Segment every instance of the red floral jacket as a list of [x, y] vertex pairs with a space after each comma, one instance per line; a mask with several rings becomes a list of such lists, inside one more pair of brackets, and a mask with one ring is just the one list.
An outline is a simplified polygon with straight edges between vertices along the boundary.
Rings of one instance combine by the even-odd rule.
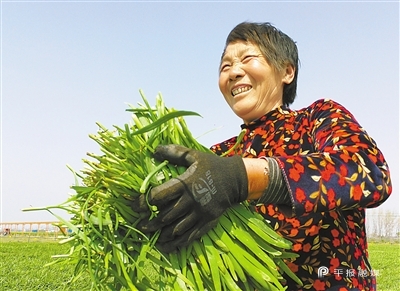
[[[377, 289], [374, 271], [368, 260], [367, 242], [365, 230], [365, 208], [376, 207], [385, 201], [391, 193], [391, 182], [388, 166], [382, 154], [374, 141], [358, 123], [351, 113], [335, 101], [322, 99], [305, 108], [295, 111], [283, 106], [270, 112], [254, 122], [242, 126], [246, 133], [240, 145], [231, 155], [236, 154], [251, 158], [274, 157], [281, 166], [292, 200], [292, 216], [277, 205], [257, 205], [256, 210], [262, 213], [276, 231], [293, 243], [293, 251], [299, 254], [298, 258], [288, 264], [305, 285], [299, 287], [288, 277], [287, 282], [288, 290], [359, 290], [372, 291]], [[223, 154], [236, 143], [237, 137], [232, 138], [210, 148], [217, 154]]]

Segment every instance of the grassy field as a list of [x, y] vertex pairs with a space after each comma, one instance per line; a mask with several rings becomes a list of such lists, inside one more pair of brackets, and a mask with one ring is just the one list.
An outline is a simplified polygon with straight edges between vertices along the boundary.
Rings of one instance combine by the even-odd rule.
[[400, 290], [400, 246], [397, 242], [397, 244], [382, 243], [375, 242], [373, 243], [369, 243], [369, 247], [370, 261], [373, 269], [376, 273], [377, 279], [377, 291], [395, 291]]
[[[70, 247], [64, 245], [60, 245], [54, 240], [32, 239], [28, 242], [26, 238], [23, 239], [13, 238], [10, 240], [0, 239], [0, 290], [15, 291], [52, 291], [63, 290], [66, 283], [73, 275], [73, 267], [59, 264], [49, 267], [43, 266], [51, 261], [51, 255], [67, 253]], [[78, 291], [82, 291], [89, 290], [88, 278], [81, 278], [65, 290]]]
[[[10, 291], [53, 291], [62, 290], [66, 283], [71, 277], [73, 273], [73, 266], [55, 265], [51, 267], [44, 267], [46, 263], [51, 262], [51, 256], [55, 254], [60, 254], [68, 252], [68, 246], [59, 245], [54, 239], [49, 239], [45, 240], [41, 239], [29, 238], [31, 240], [14, 238], [8, 239], [0, 237], [0, 289]], [[377, 291], [396, 291], [400, 290], [400, 248], [399, 244], [380, 243], [370, 243], [369, 247], [372, 266], [377, 275], [378, 286]], [[80, 278], [65, 290], [72, 291], [84, 291], [90, 289], [90, 282], [89, 278]]]

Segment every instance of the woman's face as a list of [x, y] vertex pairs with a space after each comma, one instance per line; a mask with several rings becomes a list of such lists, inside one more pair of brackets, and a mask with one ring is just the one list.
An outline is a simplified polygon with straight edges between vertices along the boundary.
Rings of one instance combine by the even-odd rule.
[[258, 46], [250, 42], [238, 41], [227, 46], [221, 62], [219, 80], [219, 88], [228, 104], [237, 116], [243, 119], [244, 123], [248, 123], [259, 118], [282, 104], [283, 87], [284, 83], [291, 82], [293, 75], [290, 79], [290, 74], [294, 74], [292, 67], [288, 66], [283, 72], [279, 72], [270, 66], [262, 54]]

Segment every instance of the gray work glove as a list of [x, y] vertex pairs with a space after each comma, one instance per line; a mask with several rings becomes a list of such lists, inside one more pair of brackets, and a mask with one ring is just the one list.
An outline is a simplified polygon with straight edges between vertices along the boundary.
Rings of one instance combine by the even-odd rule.
[[[246, 170], [241, 156], [225, 157], [220, 157], [212, 153], [206, 153], [177, 145], [157, 146], [154, 156], [159, 161], [167, 160], [174, 165], [187, 167], [186, 171], [181, 175], [151, 189], [148, 198], [149, 204], [157, 206], [159, 212], [156, 218], [149, 221], [142, 221], [137, 227], [144, 232], [151, 233], [161, 229], [161, 233], [156, 245], [165, 252], [170, 252], [179, 247], [186, 246], [194, 240], [199, 238], [215, 226], [219, 218], [227, 208], [236, 203], [246, 200], [248, 195], [248, 182]], [[137, 210], [144, 209], [145, 201], [138, 201], [136, 205]]]

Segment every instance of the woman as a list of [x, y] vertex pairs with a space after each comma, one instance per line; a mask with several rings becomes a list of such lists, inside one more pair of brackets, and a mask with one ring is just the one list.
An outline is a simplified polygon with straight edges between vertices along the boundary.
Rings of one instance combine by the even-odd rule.
[[298, 69], [298, 58], [297, 47], [292, 39], [268, 23], [241, 23], [234, 28], [228, 36], [220, 64], [219, 87], [226, 101], [236, 115], [243, 120], [242, 128], [246, 132], [239, 146], [226, 157], [218, 156], [232, 148], [237, 140], [236, 136], [211, 148], [217, 155], [199, 152], [175, 145], [161, 146], [156, 149], [155, 158], [189, 167], [184, 174], [153, 189], [149, 197], [150, 203], [156, 205], [160, 211], [158, 217], [141, 225], [143, 231], [152, 232], [162, 228], [158, 246], [167, 251], [186, 245], [212, 228], [220, 215], [230, 206], [245, 200], [251, 200], [257, 210], [269, 220], [276, 231], [293, 243], [293, 250], [300, 256], [288, 265], [303, 282], [303, 286], [298, 286], [288, 278], [286, 284], [290, 290], [376, 290], [375, 276], [368, 260], [365, 226], [365, 208], [376, 207], [385, 201], [391, 193], [391, 184], [388, 166], [376, 144], [346, 108], [331, 100], [318, 100], [306, 108], [295, 111], [288, 108], [295, 99]]

